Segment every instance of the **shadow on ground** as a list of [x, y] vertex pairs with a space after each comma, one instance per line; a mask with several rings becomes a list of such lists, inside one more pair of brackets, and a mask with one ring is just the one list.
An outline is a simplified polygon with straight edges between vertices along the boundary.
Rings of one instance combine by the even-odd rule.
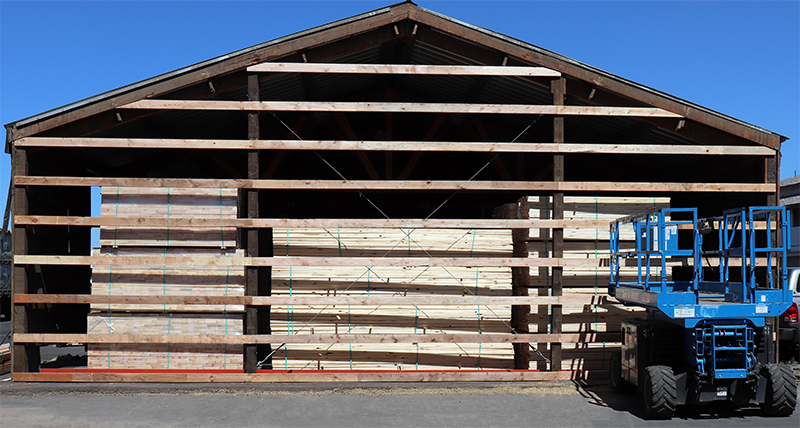
[[[577, 392], [586, 399], [589, 404], [609, 408], [621, 412], [626, 412], [641, 420], [646, 420], [644, 409], [643, 399], [639, 391], [633, 393], [623, 394], [614, 393], [607, 384], [584, 384], [573, 382]], [[729, 403], [720, 402], [704, 405], [693, 405], [679, 406], [673, 419], [680, 419], [690, 421], [715, 420], [727, 419], [736, 420], [752, 417], [762, 416], [760, 408], [756, 407], [750, 408], [737, 408]]]

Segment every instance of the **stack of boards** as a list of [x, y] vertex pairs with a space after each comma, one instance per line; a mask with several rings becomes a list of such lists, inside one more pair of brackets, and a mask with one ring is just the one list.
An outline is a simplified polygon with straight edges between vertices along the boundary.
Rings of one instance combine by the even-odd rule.
[[[276, 267], [272, 269], [273, 296], [364, 296], [461, 295], [504, 296], [511, 295], [511, 268], [414, 267]], [[272, 334], [446, 334], [466, 333], [501, 334], [511, 333], [509, 305], [429, 306], [271, 306]], [[512, 249], [511, 230], [376, 229], [295, 228], [273, 230], [274, 256], [355, 257], [511, 257]], [[274, 369], [322, 369], [335, 370], [362, 369], [421, 370], [514, 368], [512, 344], [442, 343], [377, 344], [292, 344], [282, 347], [272, 356]], [[243, 334], [241, 305], [93, 305], [88, 321], [89, 333], [194, 334]], [[224, 267], [94, 266], [92, 293], [107, 295], [243, 295], [244, 273], [242, 267]], [[236, 218], [236, 189], [176, 189], [102, 188], [102, 216], [151, 217]], [[242, 369], [242, 346], [133, 344], [129, 345], [89, 345], [89, 368], [122, 369]], [[191, 254], [228, 256], [239, 253], [234, 228], [101, 228], [101, 254]], [[669, 205], [669, 198], [617, 198], [565, 197], [565, 218], [611, 221], [619, 217]], [[563, 333], [619, 331], [621, 320], [634, 315], [632, 309], [612, 304], [598, 307], [580, 304], [563, 306]], [[608, 258], [609, 230], [605, 228], [565, 228], [565, 258]], [[603, 369], [618, 343], [563, 344], [562, 369]], [[564, 295], [605, 296], [609, 268], [564, 268]], [[531, 229], [530, 258], [552, 255], [551, 232], [544, 229]], [[548, 306], [532, 306], [530, 332], [547, 333], [550, 319]], [[549, 295], [548, 268], [531, 269], [531, 295]], [[543, 196], [529, 198], [530, 218], [548, 218], [553, 201]], [[547, 369], [545, 361], [533, 352], [531, 368]], [[547, 344], [533, 344], [547, 356]], [[622, 238], [632, 242], [633, 235]]]
[[8, 373], [11, 371], [11, 360], [10, 343], [5, 343], [0, 346], [0, 375]]
[[[243, 307], [230, 305], [155, 305], [93, 304], [88, 319], [88, 334], [243, 334]], [[126, 265], [122, 266], [92, 266], [92, 294], [107, 295], [175, 295], [244, 296], [244, 271], [243, 267], [144, 266]], [[104, 187], [101, 191], [101, 216], [137, 218], [237, 218], [237, 189], [130, 188]], [[89, 344], [87, 351], [89, 368], [127, 369], [242, 369], [242, 346], [218, 344]], [[103, 227], [100, 232], [100, 255], [189, 255], [226, 257], [240, 254], [242, 250], [236, 248], [236, 228], [147, 228]]]

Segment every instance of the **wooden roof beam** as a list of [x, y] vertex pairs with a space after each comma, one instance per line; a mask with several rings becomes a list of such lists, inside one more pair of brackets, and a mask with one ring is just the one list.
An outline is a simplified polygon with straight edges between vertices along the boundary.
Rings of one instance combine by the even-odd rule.
[[522, 66], [478, 66], [456, 65], [422, 65], [400, 64], [350, 64], [328, 63], [264, 63], [248, 67], [248, 72], [297, 73], [328, 73], [351, 74], [391, 74], [418, 75], [491, 76], [547, 77], [560, 77], [562, 73], [542, 67]]
[[163, 149], [210, 149], [233, 150], [251, 149], [264, 150], [351, 150], [374, 151], [406, 151], [481, 152], [540, 153], [588, 153], [654, 155], [672, 154], [677, 155], [724, 155], [769, 156], [774, 155], [774, 150], [761, 146], [679, 145], [661, 145], [606, 143], [566, 143], [562, 144], [546, 143], [464, 142], [428, 141], [361, 141], [339, 140], [222, 140], [115, 138], [26, 137], [15, 142], [15, 147], [55, 147]]
[[549, 105], [506, 104], [419, 103], [353, 102], [305, 102], [283, 101], [223, 101], [146, 99], [117, 107], [121, 109], [193, 110], [228, 111], [310, 111], [333, 112], [387, 112], [430, 113], [521, 114], [602, 116], [682, 118], [682, 116], [659, 108], [643, 107], [615, 107], [593, 106]]

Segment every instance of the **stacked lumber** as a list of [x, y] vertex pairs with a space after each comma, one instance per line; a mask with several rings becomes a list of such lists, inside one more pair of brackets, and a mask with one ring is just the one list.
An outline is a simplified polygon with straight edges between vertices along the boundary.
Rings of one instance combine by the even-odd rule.
[[[273, 296], [506, 296], [511, 294], [511, 268], [362, 266], [272, 267]], [[453, 334], [462, 333], [511, 334], [509, 305], [397, 306], [285, 305], [271, 307], [272, 334]], [[511, 257], [512, 251], [511, 230], [335, 228], [273, 229], [274, 256], [355, 257]], [[342, 369], [438, 370], [460, 368], [513, 369], [512, 344], [442, 343], [322, 344], [286, 344], [272, 356], [274, 369]], [[151, 333], [164, 334], [242, 334], [242, 305], [154, 305], [94, 304], [88, 319], [88, 333], [113, 334]], [[244, 295], [244, 268], [177, 266], [93, 266], [93, 295], [174, 295], [217, 296]], [[102, 216], [158, 218], [236, 218], [236, 190], [214, 189], [103, 189]], [[129, 255], [191, 255], [227, 257], [239, 255], [235, 228], [162, 228], [102, 227], [100, 254]], [[242, 369], [242, 346], [204, 345], [89, 345], [89, 368]], [[650, 209], [669, 207], [669, 198], [608, 198], [566, 197], [565, 219], [607, 221]], [[577, 304], [563, 306], [563, 333], [618, 332], [622, 320], [636, 315], [637, 310], [613, 304], [597, 306]], [[609, 228], [566, 227], [564, 258], [608, 258]], [[604, 369], [616, 343], [564, 343], [561, 369]], [[564, 296], [605, 296], [609, 274], [606, 268], [568, 268], [564, 268]], [[529, 257], [551, 257], [552, 251], [551, 229], [530, 229]], [[531, 269], [531, 295], [549, 296], [551, 279], [549, 268]], [[533, 306], [529, 329], [533, 334], [550, 332], [549, 305]], [[529, 198], [530, 218], [550, 218], [553, 204], [548, 197]], [[543, 357], [532, 353], [535, 368], [547, 368]], [[622, 233], [622, 247], [631, 247], [633, 234]], [[546, 357], [549, 344], [534, 344]], [[633, 268], [625, 268], [622, 275], [633, 276]]]
[[[670, 198], [637, 197], [618, 198], [612, 197], [582, 197], [564, 196], [564, 218], [575, 220], [598, 220], [611, 222], [621, 217], [660, 208], [670, 208]], [[564, 305], [562, 327], [563, 333], [619, 331], [623, 319], [641, 316], [641, 309], [628, 307], [618, 304], [607, 304], [602, 306], [574, 305]], [[564, 258], [607, 259], [609, 255], [610, 228], [570, 227], [564, 229]], [[607, 287], [610, 275], [610, 268], [590, 268], [564, 267], [563, 272], [563, 296], [578, 295], [607, 296]], [[606, 369], [612, 348], [618, 347], [619, 343], [582, 343], [578, 344], [563, 344], [562, 369]], [[552, 231], [544, 229], [531, 229], [530, 235], [533, 239], [528, 245], [530, 257], [547, 257], [552, 251]], [[549, 308], [545, 306], [533, 306], [530, 321], [530, 332], [547, 332], [549, 328]], [[530, 197], [528, 201], [530, 209], [530, 218], [550, 218], [552, 210], [552, 199], [547, 197]], [[531, 285], [541, 295], [548, 295], [550, 277], [547, 268], [531, 269]], [[620, 232], [620, 245], [622, 249], [631, 249], [634, 245], [634, 232], [626, 229]], [[634, 267], [621, 268], [621, 279], [631, 281], [637, 275]], [[543, 351], [547, 344], [540, 344], [539, 349]]]
[[[401, 296], [418, 295], [511, 295], [510, 268], [420, 267], [365, 267], [273, 267], [273, 295]], [[271, 319], [273, 334], [343, 334], [348, 332], [356, 334], [511, 333], [508, 323], [510, 307], [506, 305], [432, 306], [331, 306], [325, 307], [273, 306]], [[368, 229], [274, 229], [275, 255], [341, 257], [442, 257], [509, 257], [512, 251], [510, 230]], [[360, 369], [425, 370], [464, 368], [513, 368], [513, 352], [510, 344], [438, 343], [363, 344], [286, 345], [274, 355], [274, 368], [285, 369]]]
[[0, 375], [11, 372], [11, 358], [10, 343], [5, 343], [0, 346]]
[[[87, 320], [88, 333], [124, 334], [242, 334], [242, 305], [103, 305], [93, 304]], [[244, 272], [242, 267], [185, 266], [99, 266], [93, 266], [92, 294], [116, 295], [244, 296]], [[131, 218], [237, 218], [237, 191], [233, 189], [159, 188], [113, 188], [102, 188], [101, 216]], [[236, 246], [236, 228], [181, 228], [101, 227], [99, 255], [188, 255], [228, 257], [242, 254]], [[242, 367], [242, 346], [141, 344], [91, 345], [87, 346], [88, 368], [157, 369], [238, 369]]]

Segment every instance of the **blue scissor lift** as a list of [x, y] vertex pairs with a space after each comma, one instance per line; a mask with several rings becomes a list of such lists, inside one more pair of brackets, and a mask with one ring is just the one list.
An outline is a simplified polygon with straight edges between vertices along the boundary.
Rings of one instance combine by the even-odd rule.
[[[634, 391], [638, 386], [643, 394], [648, 417], [670, 418], [678, 405], [728, 401], [740, 406], [759, 405], [766, 415], [785, 416], [793, 413], [797, 399], [797, 387], [791, 367], [775, 362], [772, 324], [766, 319], [782, 314], [792, 302], [792, 294], [787, 285], [786, 256], [790, 247], [789, 214], [785, 207], [750, 207], [724, 211], [721, 217], [699, 219], [696, 208], [661, 209], [619, 219], [611, 224], [611, 274], [608, 293], [624, 304], [647, 308], [647, 318], [626, 320], [622, 324], [622, 348], [611, 357], [610, 375], [612, 388], [618, 392]], [[633, 249], [623, 248], [621, 236], [632, 232], [635, 244]], [[635, 277], [624, 271], [623, 267], [637, 268]]]

